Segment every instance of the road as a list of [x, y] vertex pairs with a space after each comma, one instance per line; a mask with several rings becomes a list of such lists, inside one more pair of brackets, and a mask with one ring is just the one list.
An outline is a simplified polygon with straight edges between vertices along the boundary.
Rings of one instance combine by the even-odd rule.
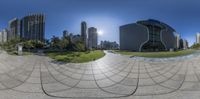
[[98, 98], [103, 99], [107, 98], [128, 99], [184, 99], [200, 99], [200, 55], [193, 56], [188, 58], [160, 59], [153, 61], [151, 59], [131, 58], [130, 57], [106, 52], [106, 56], [96, 61], [85, 63], [67, 63], [57, 62], [41, 54], [36, 55], [22, 56], [13, 56], [9, 55], [4, 52], [0, 52], [0, 99], [43, 99], [68, 98], [91, 99]]

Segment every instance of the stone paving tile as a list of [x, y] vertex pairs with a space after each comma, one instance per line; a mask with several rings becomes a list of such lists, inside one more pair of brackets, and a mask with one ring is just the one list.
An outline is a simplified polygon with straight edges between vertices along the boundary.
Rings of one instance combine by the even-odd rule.
[[37, 84], [23, 83], [22, 85], [14, 88], [13, 89], [20, 92], [20, 91], [24, 92], [35, 93], [42, 93], [40, 82], [39, 84]]
[[173, 58], [154, 59], [137, 57], [131, 58], [121, 55], [105, 52], [106, 56], [98, 60], [91, 62], [74, 64], [76, 63], [68, 63], [56, 62], [51, 59], [44, 56], [31, 55], [29, 56], [12, 56], [2, 52], [0, 55], [0, 99], [26, 99], [30, 98], [37, 99], [73, 98], [82, 99], [92, 99], [97, 98], [108, 99], [112, 98], [123, 99], [190, 99], [188, 98], [196, 99], [200, 98], [200, 54], [181, 57]]

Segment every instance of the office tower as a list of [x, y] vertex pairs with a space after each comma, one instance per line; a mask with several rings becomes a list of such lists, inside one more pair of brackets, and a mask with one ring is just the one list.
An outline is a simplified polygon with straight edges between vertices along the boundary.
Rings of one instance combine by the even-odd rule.
[[44, 41], [45, 39], [45, 16], [42, 14], [31, 14], [33, 15], [24, 16], [26, 17], [22, 18], [20, 24], [21, 22], [20, 27], [21, 25], [20, 29], [21, 31], [20, 33], [20, 37], [26, 40]]
[[180, 42], [179, 46], [180, 44], [179, 48], [182, 49], [184, 48], [184, 42], [183, 44], [184, 40], [182, 39], [180, 39], [179, 44]]
[[189, 48], [189, 44], [187, 40], [186, 41], [186, 48], [188, 49]]
[[89, 49], [96, 48], [97, 48], [98, 38], [97, 29], [93, 27], [90, 27], [88, 30], [88, 47]]
[[180, 49], [188, 49], [188, 41], [184, 39], [180, 39]]
[[88, 45], [87, 42], [88, 42], [87, 39], [87, 24], [84, 20], [82, 23], [81, 21], [81, 37], [84, 43], [85, 48], [86, 50]]
[[200, 33], [197, 33], [196, 36], [196, 43], [199, 44], [200, 44]]
[[187, 40], [183, 40], [183, 49], [188, 49], [188, 41]]
[[8, 40], [15, 39], [16, 37], [20, 35], [20, 20], [16, 18], [15, 18], [9, 21], [9, 27]]
[[175, 32], [174, 35], [175, 33], [176, 43], [176, 49], [179, 49], [180, 47], [180, 34], [179, 34]]

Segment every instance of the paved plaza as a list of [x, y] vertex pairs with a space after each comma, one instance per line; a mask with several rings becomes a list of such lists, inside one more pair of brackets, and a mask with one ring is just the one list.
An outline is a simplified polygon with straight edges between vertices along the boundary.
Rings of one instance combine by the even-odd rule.
[[106, 56], [96, 61], [85, 63], [66, 63], [56, 62], [49, 58], [40, 54], [36, 55], [22, 56], [13, 56], [9, 55], [2, 51], [1, 50], [0, 57], [0, 99], [53, 99], [57, 98], [94, 99], [98, 98], [103, 99], [107, 98], [128, 99], [200, 99], [200, 55], [192, 56], [194, 57], [167, 60], [151, 61], [135, 57], [131, 58], [127, 56], [106, 52]]

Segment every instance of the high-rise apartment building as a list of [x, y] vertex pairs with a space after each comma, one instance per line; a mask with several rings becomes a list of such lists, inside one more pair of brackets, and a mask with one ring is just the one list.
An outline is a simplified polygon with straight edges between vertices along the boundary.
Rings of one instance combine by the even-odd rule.
[[97, 48], [98, 40], [98, 38], [97, 29], [93, 27], [90, 27], [88, 30], [88, 47], [89, 49], [96, 48]]
[[20, 20], [16, 18], [15, 18], [9, 21], [9, 27], [8, 40], [14, 39], [15, 38], [20, 35]]
[[42, 14], [33, 14], [31, 15], [25, 16], [25, 17], [21, 19], [20, 26], [20, 37], [26, 40], [33, 40], [40, 41], [44, 41], [45, 37], [45, 16]]
[[9, 27], [8, 29], [9, 31], [7, 35], [8, 40], [15, 39], [13, 38], [19, 37], [26, 40], [27, 40], [44, 41], [45, 37], [45, 16], [42, 14], [31, 14], [33, 15], [29, 15], [24, 17], [20, 20], [20, 19], [15, 18], [10, 21], [9, 22]]
[[86, 49], [88, 45], [87, 36], [87, 24], [84, 20], [82, 23], [81, 21], [81, 37], [84, 43], [85, 49]]
[[183, 40], [183, 49], [188, 49], [188, 41], [187, 40]]
[[180, 34], [176, 33], [173, 34], [175, 34], [176, 42], [176, 49], [179, 49], [180, 47]]
[[188, 49], [188, 41], [184, 39], [180, 39], [180, 49]]

